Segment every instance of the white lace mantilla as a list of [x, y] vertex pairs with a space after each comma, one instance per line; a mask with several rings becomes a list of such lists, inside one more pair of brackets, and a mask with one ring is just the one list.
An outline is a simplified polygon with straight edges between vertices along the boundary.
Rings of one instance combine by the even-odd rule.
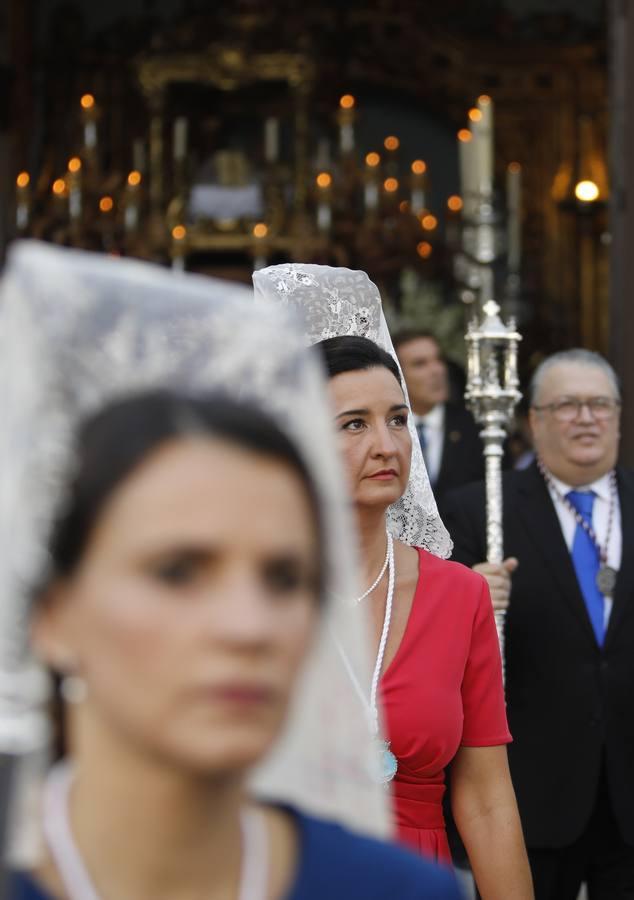
[[[312, 345], [322, 340], [343, 335], [367, 337], [391, 354], [398, 363], [384, 315], [379, 290], [364, 271], [308, 264], [283, 264], [258, 270], [253, 274], [256, 302], [273, 302], [295, 310], [302, 318], [308, 343]], [[408, 544], [423, 547], [439, 557], [446, 558], [451, 554], [452, 542], [440, 518], [427, 473], [413, 419], [410, 415], [409, 426], [412, 443], [412, 457], [409, 483], [403, 497], [388, 509], [388, 524], [394, 537]], [[405, 383], [402, 377], [406, 399], [409, 405]]]
[[[46, 577], [49, 561], [46, 550], [53, 521], [63, 506], [75, 465], [75, 443], [79, 422], [115, 399], [159, 387], [195, 395], [215, 392], [252, 403], [268, 412], [298, 448], [315, 482], [324, 529], [328, 600], [324, 614], [323, 633], [333, 630], [346, 641], [347, 651], [364, 680], [371, 679], [364, 627], [359, 625], [359, 609], [335, 598], [354, 598], [358, 592], [354, 550], [343, 480], [333, 438], [322, 371], [288, 314], [278, 309], [254, 309], [249, 289], [212, 279], [178, 275], [151, 265], [26, 242], [12, 248], [0, 291], [0, 546], [0, 752], [25, 752], [42, 742], [46, 717], [42, 715], [45, 692], [40, 670], [31, 658], [28, 637], [32, 588]], [[380, 831], [387, 827], [387, 804], [371, 777], [375, 755], [366, 720], [343, 668], [333, 657], [332, 640], [316, 640], [283, 740], [258, 779], [264, 792], [365, 830]]]

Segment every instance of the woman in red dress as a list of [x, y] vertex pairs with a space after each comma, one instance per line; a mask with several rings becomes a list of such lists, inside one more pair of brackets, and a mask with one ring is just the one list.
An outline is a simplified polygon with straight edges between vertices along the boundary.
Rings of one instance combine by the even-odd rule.
[[[401, 497], [408, 482], [412, 444], [407, 424], [408, 413], [396, 364], [390, 355], [364, 337], [337, 337], [320, 343], [330, 377], [330, 391], [347, 477], [360, 528], [362, 570], [372, 589], [362, 602], [369, 604], [376, 645], [387, 632], [380, 682], [385, 734], [395, 759], [396, 773], [391, 781], [400, 840], [424, 855], [451, 861], [442, 812], [446, 765], [452, 761], [452, 807], [483, 900], [508, 900], [533, 896], [514, 793], [508, 769], [505, 745], [511, 740], [505, 714], [500, 655], [488, 586], [482, 577], [467, 568], [396, 540], [393, 544], [392, 579], [389, 564], [378, 582], [386, 554], [385, 516], [389, 506]], [[393, 584], [391, 621], [386, 633], [385, 622], [391, 580]]]
[[[332, 280], [325, 291], [320, 266], [274, 267], [258, 275], [271, 278], [279, 295], [304, 294], [311, 343], [319, 343], [330, 378], [329, 386], [336, 426], [359, 530], [362, 575], [367, 588], [358, 601], [368, 605], [377, 655], [374, 690], [366, 690], [368, 711], [375, 712], [378, 692], [383, 710], [383, 737], [390, 743], [386, 756], [386, 778], [391, 780], [399, 839], [422, 854], [450, 862], [442, 809], [446, 766], [451, 762], [452, 811], [469, 857], [482, 900], [529, 900], [534, 896], [505, 748], [511, 738], [506, 721], [499, 649], [487, 582], [477, 573], [412, 544], [442, 545], [442, 526], [427, 505], [417, 502], [417, 495], [429, 485], [412, 484], [411, 465], [413, 444], [408, 421], [409, 408], [397, 362], [391, 354], [358, 333], [372, 333], [374, 295], [367, 290], [360, 303], [363, 279], [344, 282], [351, 288], [344, 294]], [[330, 323], [316, 315], [320, 293], [327, 295]], [[395, 524], [407, 540], [414, 520], [421, 538], [414, 541], [392, 539]], [[390, 346], [380, 311], [374, 333]], [[325, 340], [313, 341], [320, 328]]]

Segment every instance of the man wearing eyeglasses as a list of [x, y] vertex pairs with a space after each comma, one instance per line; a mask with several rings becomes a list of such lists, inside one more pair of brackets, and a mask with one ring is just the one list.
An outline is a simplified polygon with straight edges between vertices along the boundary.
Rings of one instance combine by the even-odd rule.
[[509, 722], [514, 739], [508, 753], [533, 873], [537, 900], [576, 900], [581, 884], [587, 882], [589, 900], [634, 899], [634, 474], [617, 465], [621, 400], [616, 374], [602, 356], [583, 350], [570, 350], [547, 358], [535, 372], [529, 391], [529, 418], [537, 459], [529, 469], [504, 475], [504, 542], [506, 555], [519, 561], [511, 576], [509, 566], [481, 565], [486, 556], [485, 492], [482, 484], [460, 489], [448, 497], [442, 513], [455, 543], [453, 558], [482, 571], [498, 595], [510, 589], [506, 636], [506, 688]]

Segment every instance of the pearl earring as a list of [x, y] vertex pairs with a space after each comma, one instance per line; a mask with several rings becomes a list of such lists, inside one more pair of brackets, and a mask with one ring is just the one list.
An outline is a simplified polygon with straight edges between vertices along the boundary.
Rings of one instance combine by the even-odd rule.
[[87, 686], [85, 681], [81, 677], [71, 674], [67, 674], [62, 677], [60, 687], [60, 692], [64, 701], [69, 704], [79, 704], [85, 700], [87, 693]]

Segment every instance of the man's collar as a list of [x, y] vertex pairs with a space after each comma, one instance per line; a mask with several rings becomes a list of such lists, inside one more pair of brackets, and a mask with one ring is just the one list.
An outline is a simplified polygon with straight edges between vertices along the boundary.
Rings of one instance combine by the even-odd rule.
[[416, 424], [423, 424], [428, 427], [441, 429], [444, 425], [445, 407], [444, 403], [439, 403], [426, 414], [421, 416], [422, 415], [415, 414], [415, 420]]
[[567, 484], [559, 479], [550, 472], [547, 473], [557, 491], [564, 496], [569, 492], [573, 490], [582, 491], [593, 491], [597, 497], [609, 502], [611, 495], [611, 472], [605, 474], [593, 482], [585, 485], [580, 485], [574, 486]]

